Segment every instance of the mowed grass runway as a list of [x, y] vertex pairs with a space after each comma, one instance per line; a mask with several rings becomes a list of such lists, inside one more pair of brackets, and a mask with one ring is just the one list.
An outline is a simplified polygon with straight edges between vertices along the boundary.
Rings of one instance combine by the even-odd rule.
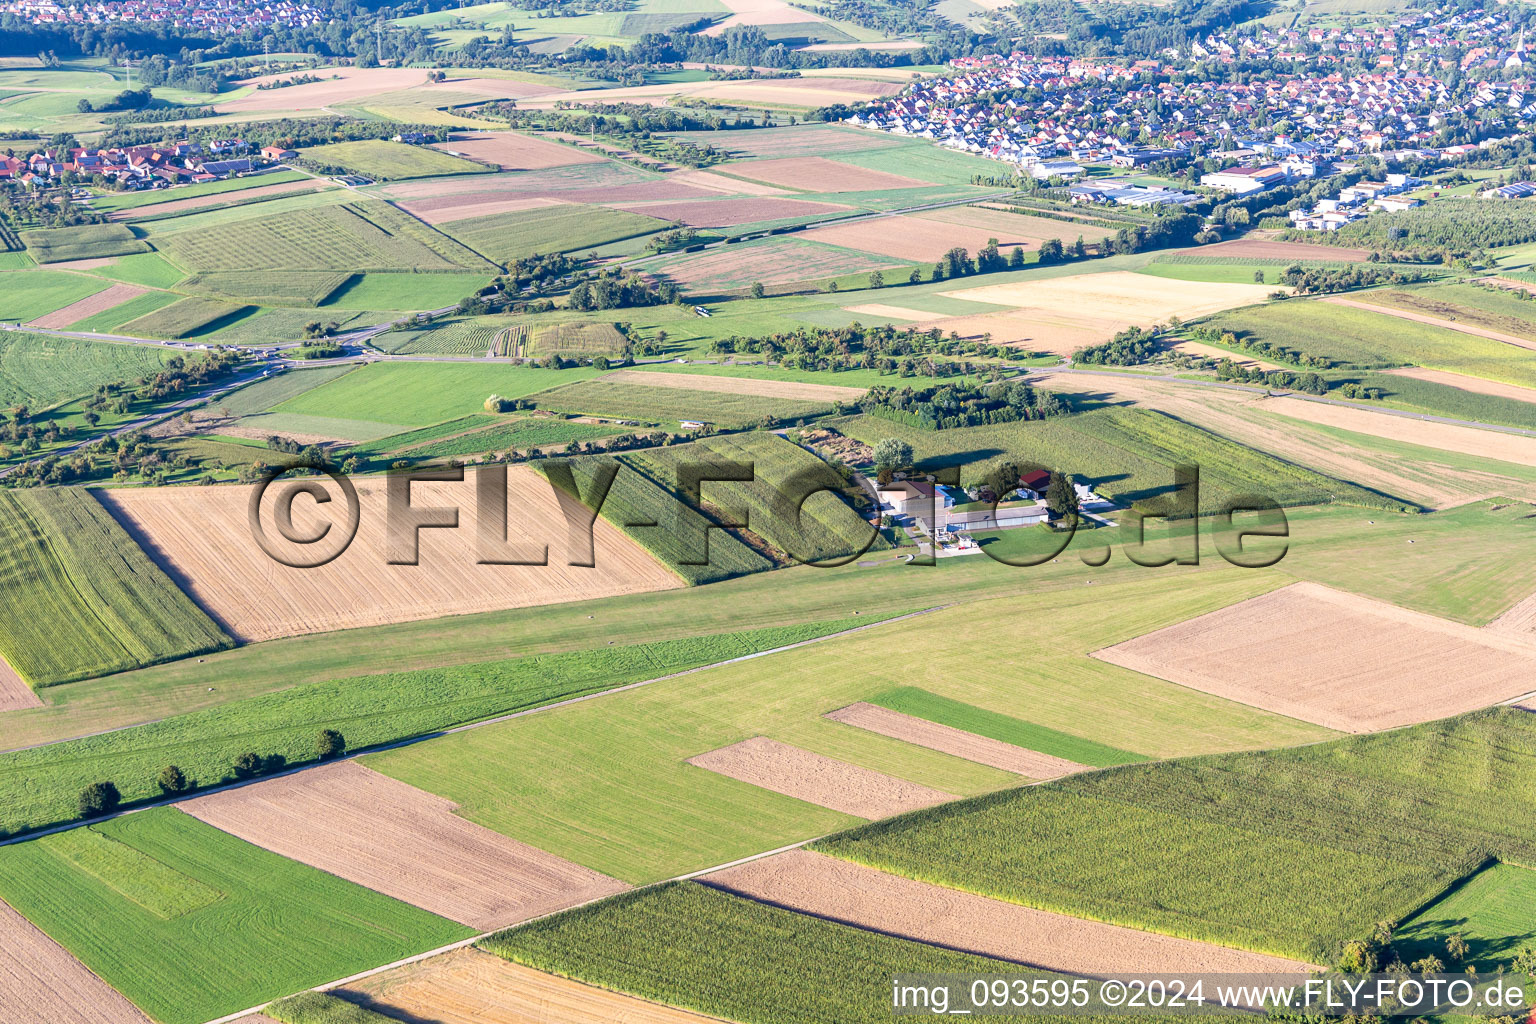
[[1014, 775], [824, 719], [822, 714], [887, 691], [894, 673], [935, 693], [1117, 747], [1156, 756], [1305, 742], [1331, 733], [1092, 661], [1085, 654], [1113, 637], [1132, 636], [1260, 592], [1274, 582], [1263, 574], [1234, 572], [1189, 578], [1176, 596], [1158, 579], [970, 604], [857, 635], [366, 758], [370, 767], [460, 803], [462, 813], [479, 823], [626, 881], [647, 882], [716, 864], [854, 824], [849, 816], [687, 765], [692, 756], [761, 735], [947, 792], [974, 794], [1017, 784]]
[[161, 1024], [193, 1024], [472, 935], [471, 929], [239, 840], [169, 806], [0, 849], [0, 897]]

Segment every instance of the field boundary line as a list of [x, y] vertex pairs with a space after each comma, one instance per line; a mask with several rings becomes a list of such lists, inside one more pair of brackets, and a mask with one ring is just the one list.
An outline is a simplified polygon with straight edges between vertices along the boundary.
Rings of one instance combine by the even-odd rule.
[[133, 814], [304, 772], [326, 765], [405, 747], [418, 743], [588, 701], [608, 695], [624, 692], [693, 674], [744, 662], [848, 636], [954, 607], [954, 602], [925, 608], [793, 643], [578, 696], [448, 728], [347, 752], [337, 758], [298, 765], [279, 772], [248, 779], [240, 779], [188, 793], [151, 801], [105, 815], [62, 824], [0, 839], [0, 848]]

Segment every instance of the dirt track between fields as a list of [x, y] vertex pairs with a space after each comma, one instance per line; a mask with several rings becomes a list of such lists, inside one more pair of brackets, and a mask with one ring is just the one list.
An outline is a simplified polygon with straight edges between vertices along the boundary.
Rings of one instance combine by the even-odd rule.
[[761, 736], [691, 757], [686, 763], [765, 789], [854, 816], [874, 820], [953, 800], [953, 795]]
[[856, 926], [921, 942], [1041, 968], [1083, 974], [1304, 973], [1317, 968], [1297, 961], [1047, 912], [898, 876], [806, 850], [794, 850], [706, 875], [701, 881], [746, 897]]
[[1088, 766], [864, 702], [859, 702], [826, 714], [825, 718], [1037, 780], [1044, 780], [1088, 770]]
[[490, 830], [458, 816], [453, 803], [349, 760], [187, 801], [177, 806], [199, 820], [261, 847], [480, 930], [502, 927], [627, 889], [626, 884]]

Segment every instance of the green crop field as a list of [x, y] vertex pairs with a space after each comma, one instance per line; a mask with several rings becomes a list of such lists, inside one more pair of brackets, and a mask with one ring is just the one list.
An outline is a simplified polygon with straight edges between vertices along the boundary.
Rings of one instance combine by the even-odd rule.
[[1349, 368], [1373, 369], [1412, 365], [1461, 373], [1536, 388], [1536, 368], [1532, 368], [1524, 350], [1508, 344], [1383, 314], [1317, 301], [1292, 300], [1218, 314], [1201, 323], [1307, 354], [1323, 356]]
[[570, 354], [581, 356], [602, 355], [617, 355], [623, 352], [627, 343], [625, 336], [611, 323], [564, 323], [539, 328], [534, 332], [530, 355], [542, 355], [551, 353]]
[[[845, 482], [830, 466], [798, 445], [774, 434], [755, 432], [705, 438], [687, 445], [651, 449], [624, 455], [622, 459], [665, 489], [677, 492], [682, 466], [716, 467], [728, 463], [752, 465], [753, 481], [709, 481], [701, 485], [702, 500], [723, 511], [725, 520], [747, 522], [747, 529], [768, 541], [781, 561], [826, 562], [849, 558], [867, 550], [881, 550], [889, 546], [867, 522], [876, 512], [862, 489]], [[862, 514], [847, 500], [850, 492], [862, 500]], [[797, 512], [795, 503], [803, 494], [809, 498]], [[831, 492], [810, 493], [821, 488], [833, 488]]]
[[67, 338], [18, 331], [0, 333], [0, 408], [26, 404], [33, 411], [54, 406], [67, 399], [90, 394], [100, 384], [129, 380], [158, 371], [169, 354], [151, 346]]
[[34, 270], [0, 273], [0, 320], [25, 323], [110, 287], [110, 282], [100, 280], [88, 275], [59, 271]]
[[1038, 725], [1021, 719], [976, 707], [915, 687], [898, 687], [869, 698], [869, 703], [919, 718], [1083, 764], [1102, 767], [1145, 760], [1143, 756]]
[[1536, 430], [1536, 403], [1508, 397], [1481, 394], [1454, 386], [1391, 373], [1363, 372], [1333, 378], [1342, 381], [1353, 381], [1366, 387], [1380, 389], [1384, 394], [1381, 403], [1412, 411], [1446, 417]]
[[494, 425], [497, 421], [497, 416], [487, 413], [476, 413], [418, 429], [379, 437], [351, 449], [353, 454], [375, 456], [423, 445], [459, 434]]
[[1359, 299], [1374, 305], [1382, 305], [1536, 340], [1536, 302], [1517, 298], [1514, 292], [1500, 288], [1482, 288], [1460, 283], [1433, 287], [1399, 290], [1376, 290], [1363, 294]]
[[[622, 458], [599, 513], [692, 586], [770, 569], [774, 563], [726, 531], [709, 531], [707, 561], [703, 549], [704, 532], [709, 521], [698, 509], [678, 499], [675, 494]], [[589, 495], [600, 463], [597, 458], [580, 458], [572, 460], [574, 478], [581, 495]]]
[[314, 206], [155, 236], [156, 249], [187, 271], [265, 271], [275, 267], [356, 272], [372, 270], [494, 270], [491, 265], [449, 237], [385, 203], [368, 200], [338, 205]]
[[170, 292], [155, 291], [145, 293], [108, 309], [68, 325], [70, 331], [93, 331], [105, 333], [115, 333], [117, 328], [123, 324], [153, 312], [180, 300], [180, 296]]
[[328, 308], [347, 309], [368, 309], [399, 308], [411, 310], [431, 310], [453, 305], [489, 284], [492, 278], [483, 274], [451, 273], [369, 273], [351, 276], [346, 285], [327, 297], [322, 305]]
[[1401, 730], [1288, 749], [1125, 766], [907, 815], [822, 841], [818, 849], [874, 867], [1040, 908], [1323, 963], [1332, 963], [1344, 941], [1367, 936], [1377, 921], [1404, 919], [1452, 883], [1479, 867], [1490, 854], [1529, 864], [1536, 832], [1536, 715], [1504, 708]]
[[620, 429], [549, 418], [521, 418], [459, 436], [436, 441], [397, 452], [397, 457], [413, 460], [469, 456], [487, 452], [500, 453], [514, 448], [524, 451], [534, 447], [558, 445], [610, 437], [620, 433]]
[[[162, 1024], [196, 1024], [294, 991], [467, 937], [472, 930], [336, 877], [260, 849], [171, 808], [159, 808], [92, 826], [96, 841], [66, 833], [0, 849], [0, 896]], [[94, 841], [98, 859], [81, 863], [79, 850]]]
[[318, 306], [352, 279], [353, 275], [343, 272], [301, 271], [272, 270], [259, 272], [203, 272], [192, 275], [177, 286], [177, 290], [191, 294], [252, 304], [274, 306]]
[[725, 429], [748, 427], [766, 421], [774, 422], [816, 418], [831, 411], [831, 403], [799, 400], [768, 399], [753, 395], [619, 383], [598, 379], [560, 386], [532, 396], [538, 407], [560, 412], [585, 414], [659, 425], [677, 423], [684, 420], [697, 420]]
[[374, 420], [407, 426], [424, 426], [481, 411], [486, 399], [493, 394], [514, 399], [568, 381], [581, 380], [598, 372], [590, 369], [553, 370], [500, 364], [400, 363], [376, 363], [279, 405], [273, 411], [359, 420]]
[[306, 369], [290, 369], [280, 374], [253, 383], [221, 398], [216, 408], [222, 411], [227, 410], [231, 415], [242, 416], [264, 412], [315, 387], [336, 379], [358, 368], [355, 364], [340, 364]]
[[1476, 874], [1412, 917], [1394, 933], [1394, 943], [1408, 963], [1430, 954], [1448, 962], [1446, 938], [1458, 934], [1469, 943], [1468, 961], [1487, 971], [1494, 964], [1507, 962], [1529, 939], [1536, 936], [1536, 871], [1515, 865], [1495, 864]]
[[349, 749], [358, 750], [801, 641], [860, 624], [857, 620], [830, 620], [788, 626], [502, 660], [438, 669], [418, 669], [308, 684], [126, 729], [38, 748], [0, 753], [0, 827], [12, 834], [75, 818], [78, 794], [89, 783], [108, 776], [128, 803], [161, 797], [156, 779], [166, 762], [179, 765], [196, 786], [208, 786], [232, 779], [234, 759], [252, 749], [263, 756], [282, 755], [291, 765], [315, 760], [315, 732], [325, 726], [343, 731]]
[[364, 140], [336, 143], [306, 148], [300, 151], [301, 159], [324, 168], [339, 168], [349, 173], [358, 174], [382, 181], [464, 174], [487, 173], [492, 169], [485, 165], [450, 155], [432, 147], [381, 140]]
[[472, 250], [503, 265], [516, 258], [545, 253], [574, 251], [667, 229], [669, 222], [630, 212], [582, 204], [563, 205], [477, 217], [442, 225], [443, 229]]
[[396, 1018], [384, 1016], [329, 993], [309, 991], [279, 1001], [266, 1007], [262, 1015], [284, 1024], [397, 1024]]
[[95, 212], [106, 213], [154, 206], [163, 203], [204, 196], [237, 192], [249, 189], [302, 180], [312, 180], [309, 175], [297, 171], [280, 170], [263, 174], [185, 185], [169, 189], [159, 189], [120, 193], [104, 192], [92, 200], [91, 207]]
[[0, 655], [31, 684], [39, 687], [230, 646], [231, 640], [164, 575], [90, 494], [77, 488], [0, 493], [0, 582], [14, 608], [27, 610], [0, 622]]
[[264, 345], [303, 340], [307, 325], [318, 322], [324, 324], [336, 323], [339, 330], [348, 330], [391, 322], [405, 315], [397, 311], [363, 311], [320, 309], [280, 308], [260, 309], [253, 315], [241, 318], [230, 324], [220, 327], [210, 340], [217, 343]]
[[181, 270], [173, 266], [156, 252], [133, 254], [116, 259], [112, 264], [96, 268], [93, 274], [119, 281], [157, 288], [170, 288], [186, 276]]
[[[478, 823], [630, 882], [655, 881], [853, 825], [851, 817], [688, 765], [691, 756], [760, 735], [955, 794], [970, 795], [1018, 785], [1020, 777], [823, 718], [824, 713], [890, 690], [892, 647], [921, 651], [924, 664], [956, 669], [925, 674], [925, 689], [1079, 737], [1089, 730], [1095, 741], [1153, 756], [1303, 742], [1331, 733], [1090, 659], [1086, 652], [1260, 593], [1276, 583], [1257, 571], [1187, 575], [1177, 590], [1144, 572], [1128, 581], [974, 603], [764, 658], [370, 756], [369, 766], [460, 803], [460, 813]], [[1009, 658], [1032, 667], [1028, 673], [963, 672], [981, 650], [1007, 650]], [[835, 580], [838, 572], [805, 567], [771, 574], [772, 593], [784, 593], [805, 577]], [[890, 566], [885, 570], [852, 569], [836, 588], [843, 593], [859, 573], [900, 591], [896, 575], [931, 570]], [[557, 757], [563, 768], [559, 785], [549, 787], [547, 766]], [[703, 589], [703, 595], [728, 593], [734, 583]], [[1036, 579], [1002, 567], [1017, 581]]]
[[[883, 1024], [891, 1019], [892, 977], [917, 974], [1004, 975], [1026, 982], [1059, 976], [984, 957], [894, 937], [734, 896], [695, 882], [680, 882], [614, 898], [495, 934], [479, 943], [481, 948], [515, 962], [558, 975], [741, 1024], [804, 1024], [836, 1020], [840, 1024]], [[1118, 1018], [1085, 1014], [1071, 1017], [997, 1015], [996, 1021], [1103, 1024]]]
[[1238, 495], [1262, 493], [1287, 506], [1335, 501], [1367, 507], [1401, 509], [1406, 503], [1290, 463], [1242, 445], [1161, 412], [1143, 409], [1105, 409], [1039, 421], [930, 431], [867, 415], [837, 422], [840, 431], [870, 445], [884, 437], [897, 437], [911, 443], [918, 458], [937, 465], [960, 464], [962, 483], [969, 485], [984, 480], [992, 465], [1004, 456], [1018, 463], [1028, 462], [1071, 474], [1118, 503], [1134, 503], [1153, 499], [1171, 489], [1175, 464], [1200, 466], [1200, 510], [1211, 511]]
[[25, 231], [21, 236], [34, 260], [41, 264], [72, 260], [119, 256], [149, 251], [149, 245], [140, 239], [126, 226], [119, 224], [99, 224], [43, 230]]
[[493, 340], [501, 328], [499, 319], [472, 317], [443, 317], [422, 325], [392, 330], [376, 337], [373, 342], [380, 348], [393, 354], [423, 354], [485, 356], [492, 347]]
[[254, 307], [190, 296], [119, 325], [120, 332], [127, 336], [178, 339], [211, 332], [252, 312]]

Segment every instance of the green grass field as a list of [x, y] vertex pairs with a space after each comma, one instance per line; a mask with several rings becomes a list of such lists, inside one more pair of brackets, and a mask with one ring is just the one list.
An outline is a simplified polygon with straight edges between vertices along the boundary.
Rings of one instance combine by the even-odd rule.
[[476, 217], [443, 225], [442, 229], [474, 251], [503, 265], [516, 258], [545, 253], [570, 252], [667, 229], [669, 222], [631, 212], [581, 204], [567, 204], [557, 206]]
[[370, 440], [353, 448], [352, 453], [362, 455], [380, 455], [406, 448], [414, 448], [458, 434], [492, 426], [497, 422], [497, 416], [487, 413], [476, 413], [421, 428], [389, 435]]
[[1468, 962], [1478, 963], [1480, 970], [1488, 970], [1496, 963], [1505, 962], [1536, 936], [1536, 871], [1515, 865], [1495, 864], [1476, 874], [1409, 919], [1394, 933], [1394, 944], [1407, 963], [1426, 955], [1434, 955], [1447, 962], [1446, 939], [1452, 934], [1460, 935], [1469, 943]]
[[366, 200], [344, 204], [315, 206], [257, 216], [154, 236], [155, 247], [174, 263], [188, 271], [267, 271], [274, 267], [355, 272], [374, 270], [494, 270], [491, 265], [447, 236], [382, 202]]
[[72, 260], [119, 256], [149, 251], [149, 245], [140, 239], [126, 226], [119, 224], [99, 224], [43, 230], [23, 231], [22, 237], [32, 258], [41, 264]]
[[810, 622], [792, 626], [723, 633], [434, 669], [387, 673], [310, 684], [138, 726], [41, 748], [0, 753], [0, 828], [11, 834], [74, 819], [80, 790], [94, 780], [111, 778], [127, 803], [161, 797], [156, 780], [165, 763], [176, 763], [198, 787], [232, 780], [234, 760], [243, 753], [280, 754], [292, 765], [315, 760], [315, 733], [324, 726], [342, 730], [350, 750], [357, 750], [793, 643], [859, 624], [852, 619]]
[[187, 297], [119, 325], [119, 330], [126, 336], [178, 339], [212, 332], [253, 312], [253, 307], [200, 297]]
[[317, 306], [352, 280], [353, 276], [344, 272], [274, 270], [262, 272], [206, 272], [194, 274], [178, 285], [176, 290], [190, 294], [257, 305], [278, 306]]
[[232, 641], [166, 577], [90, 494], [77, 488], [0, 493], [0, 582], [14, 608], [27, 610], [0, 621], [0, 655], [31, 684], [39, 687], [231, 646]]
[[[1345, 367], [1375, 369], [1411, 365], [1456, 372], [1536, 388], [1536, 372], [1520, 347], [1383, 314], [1317, 301], [1290, 301], [1236, 310], [1206, 319], [1203, 323], [1303, 353], [1324, 356]], [[1365, 293], [1360, 301], [1371, 301], [1372, 293]]]
[[119, 193], [106, 191], [92, 199], [91, 210], [103, 213], [150, 207], [163, 203], [210, 195], [233, 193], [249, 189], [309, 179], [308, 175], [297, 171], [281, 170], [268, 173], [203, 183], [197, 183], [171, 188]]
[[1533, 854], [1530, 795], [1536, 792], [1536, 718], [1522, 711], [1499, 709], [1401, 730], [1288, 749], [1126, 766], [908, 815], [818, 843], [819, 850], [875, 867], [1026, 905], [1329, 964], [1345, 940], [1367, 936], [1377, 920], [1401, 920], [1493, 855], [1527, 863]]
[[566, 413], [578, 413], [658, 425], [676, 424], [684, 420], [697, 420], [725, 429], [738, 429], [769, 421], [774, 422], [816, 418], [831, 411], [831, 402], [763, 398], [754, 395], [629, 384], [598, 379], [563, 385], [532, 396], [538, 407]]
[[33, 412], [56, 405], [70, 398], [89, 394], [100, 384], [128, 380], [158, 371], [169, 354], [147, 345], [101, 342], [16, 331], [0, 333], [0, 408], [26, 404]]
[[1375, 290], [1361, 295], [1361, 301], [1400, 309], [1536, 340], [1536, 305], [1530, 300], [1521, 300], [1511, 291], [1499, 288], [1488, 289], [1462, 284], [1451, 284], [1439, 286], [1400, 290]]
[[[1076, 736], [1154, 756], [1301, 742], [1331, 735], [1325, 731], [1097, 662], [1085, 652], [1267, 590], [1263, 573], [1235, 572], [1188, 577], [1177, 591], [1147, 574], [1131, 581], [971, 604], [789, 652], [371, 756], [370, 767], [456, 801], [469, 819], [627, 881], [654, 881], [854, 825], [851, 817], [685, 764], [695, 755], [760, 734], [951, 793], [970, 795], [1018, 785], [1017, 776], [822, 718], [825, 713], [890, 690], [892, 646], [923, 652], [922, 686], [935, 693]], [[979, 650], [1003, 650], [1032, 669], [1029, 673], [962, 672]], [[896, 574], [929, 571], [891, 566], [884, 570], [856, 570], [896, 588]], [[546, 770], [553, 757], [566, 767], [554, 786]], [[833, 573], [807, 568], [789, 572], [831, 577]]]
[[460, 299], [475, 293], [490, 283], [491, 277], [482, 274], [426, 273], [369, 273], [352, 276], [345, 285], [327, 297], [321, 305], [327, 308], [346, 309], [375, 309], [398, 308], [413, 310], [431, 310], [456, 304]]
[[61, 271], [34, 270], [0, 273], [0, 288], [5, 294], [0, 300], [0, 320], [24, 323], [59, 309], [110, 287], [110, 282], [102, 281], [88, 275]]
[[486, 398], [494, 394], [513, 399], [565, 382], [585, 379], [597, 372], [591, 369], [552, 370], [500, 364], [375, 363], [274, 407], [274, 412], [313, 415], [365, 421], [373, 420], [406, 426], [424, 426], [481, 411]]
[[453, 156], [432, 147], [381, 140], [364, 140], [336, 143], [306, 148], [300, 151], [301, 158], [323, 167], [333, 167], [381, 181], [464, 174], [487, 173], [492, 169], [485, 165]]
[[260, 309], [252, 315], [243, 317], [219, 328], [210, 340], [217, 343], [262, 345], [303, 340], [306, 326], [317, 321], [323, 324], [337, 323], [339, 329], [345, 330], [391, 322], [405, 314], [395, 311], [362, 311], [320, 309], [280, 308]]
[[156, 252], [134, 254], [118, 258], [112, 264], [94, 269], [93, 274], [119, 281], [157, 288], [168, 288], [176, 284], [186, 276], [181, 270], [173, 266]]
[[[341, 879], [255, 847], [172, 808], [160, 808], [92, 826], [98, 840], [67, 832], [0, 849], [0, 896], [162, 1024], [194, 1024], [310, 986], [469, 936], [472, 930]], [[80, 850], [95, 841], [97, 858], [82, 863]]]
[[358, 368], [353, 364], [341, 364], [307, 369], [290, 369], [278, 375], [258, 381], [223, 397], [215, 408], [236, 416], [241, 416], [264, 412], [327, 382], [335, 380]]
[[[892, 977], [918, 974], [1007, 975], [1025, 982], [1059, 976], [984, 957], [943, 949], [748, 900], [693, 882], [681, 882], [620, 896], [499, 933], [478, 943], [486, 951], [537, 969], [741, 1024], [805, 1024], [835, 1020], [843, 1024], [882, 1024], [892, 1019]], [[1104, 1024], [1116, 1018], [1085, 1014], [1072, 1017], [998, 1015], [995, 1020]]]
[[123, 324], [154, 312], [178, 301], [181, 297], [171, 292], [154, 291], [142, 294], [118, 305], [68, 325], [70, 331], [95, 331], [105, 333], [115, 333], [117, 328]]
[[609, 437], [619, 433], [619, 429], [548, 418], [525, 418], [501, 423], [492, 427], [398, 451], [394, 457], [414, 460], [470, 456], [490, 452], [503, 452], [515, 448], [524, 452], [533, 447], [565, 444]]
[[891, 710], [1083, 764], [1102, 767], [1145, 760], [1143, 756], [991, 711], [938, 695], [916, 687], [898, 687], [870, 698], [868, 702]]

